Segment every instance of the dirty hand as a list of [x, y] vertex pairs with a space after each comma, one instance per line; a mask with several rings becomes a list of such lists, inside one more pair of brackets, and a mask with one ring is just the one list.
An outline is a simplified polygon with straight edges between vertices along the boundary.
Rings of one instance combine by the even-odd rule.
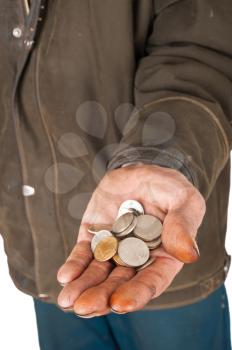
[[[197, 189], [179, 171], [154, 165], [143, 165], [140, 164], [108, 171], [103, 178], [93, 194], [84, 214], [79, 233], [77, 243], [64, 264], [59, 270], [57, 276], [58, 280], [64, 287], [58, 297], [58, 305], [63, 308], [73, 308], [76, 314], [90, 317], [104, 315], [112, 311], [119, 313], [131, 312], [142, 308], [152, 299], [157, 297], [166, 290], [185, 263], [191, 263], [197, 261], [199, 254], [195, 239], [197, 232], [205, 213], [206, 207], [205, 200]], [[136, 273], [135, 268], [116, 266], [111, 262], [99, 262], [93, 259], [93, 255], [90, 246], [92, 236], [86, 229], [91, 224], [112, 224], [117, 216], [119, 206], [124, 200], [133, 199], [139, 201], [143, 206], [146, 214], [150, 214], [157, 217], [163, 222], [162, 241], [162, 246], [150, 253], [156, 259], [151, 265]]]

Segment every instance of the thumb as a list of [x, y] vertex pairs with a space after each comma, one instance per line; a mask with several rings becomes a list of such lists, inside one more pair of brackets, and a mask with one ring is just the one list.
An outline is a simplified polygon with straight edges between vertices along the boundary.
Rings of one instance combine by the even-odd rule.
[[[184, 263], [192, 263], [197, 261], [200, 255], [198, 247], [196, 242], [194, 238], [197, 233], [197, 227], [195, 227], [193, 223], [186, 219], [185, 213], [180, 210], [176, 211], [169, 211], [164, 220], [163, 224], [162, 239], [162, 243], [165, 250], [174, 257]], [[193, 218], [191, 221], [195, 220]]]

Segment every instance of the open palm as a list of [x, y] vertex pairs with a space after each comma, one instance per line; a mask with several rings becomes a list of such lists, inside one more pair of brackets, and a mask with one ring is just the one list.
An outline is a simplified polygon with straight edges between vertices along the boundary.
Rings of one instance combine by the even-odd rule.
[[[74, 312], [81, 316], [90, 317], [103, 315], [113, 311], [119, 313], [131, 312], [143, 308], [152, 298], [156, 298], [166, 290], [185, 263], [195, 262], [198, 258], [199, 254], [195, 239], [205, 213], [206, 207], [204, 199], [197, 189], [177, 170], [165, 168], [154, 165], [135, 165], [110, 171], [105, 175], [96, 189], [88, 205], [83, 217], [76, 244], [67, 260], [60, 268], [57, 275], [58, 281], [65, 286], [60, 293], [58, 299], [59, 306], [63, 308], [73, 308]], [[90, 224], [112, 224], [117, 216], [119, 206], [124, 200], [133, 199], [139, 201], [143, 206], [146, 214], [150, 214], [159, 218], [163, 222], [162, 246], [151, 252], [151, 256], [155, 258], [154, 262], [143, 270], [137, 272], [134, 268], [119, 266], [115, 266], [111, 261], [99, 262], [94, 259], [90, 245], [92, 236], [87, 229]]]

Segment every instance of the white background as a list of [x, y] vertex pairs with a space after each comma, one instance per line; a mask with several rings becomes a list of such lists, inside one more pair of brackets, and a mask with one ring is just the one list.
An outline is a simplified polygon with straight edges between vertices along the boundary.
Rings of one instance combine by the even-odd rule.
[[[37, 335], [35, 318], [32, 299], [28, 296], [22, 293], [16, 289], [9, 277], [8, 272], [6, 258], [3, 249], [2, 239], [0, 239], [0, 350], [39, 350]], [[230, 195], [229, 216], [226, 245], [228, 253], [232, 255], [232, 189]], [[231, 310], [232, 310], [232, 269], [231, 267], [226, 282], [227, 291]], [[232, 182], [232, 175], [231, 180]]]

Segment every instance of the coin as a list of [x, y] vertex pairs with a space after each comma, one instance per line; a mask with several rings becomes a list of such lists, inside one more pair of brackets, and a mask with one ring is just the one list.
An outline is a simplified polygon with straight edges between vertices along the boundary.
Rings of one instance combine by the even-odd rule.
[[131, 213], [127, 213], [117, 218], [112, 227], [112, 231], [116, 234], [118, 234], [126, 230], [132, 223], [134, 219], [134, 215]]
[[118, 217], [128, 212], [132, 212], [137, 215], [141, 215], [144, 214], [144, 209], [142, 205], [137, 201], [135, 200], [131, 200], [131, 199], [123, 202], [120, 206], [118, 212]]
[[93, 224], [89, 226], [87, 230], [88, 230], [89, 233], [94, 234], [95, 234], [100, 231], [104, 230], [111, 231], [112, 227], [112, 225], [108, 224]]
[[146, 243], [149, 249], [151, 250], [156, 248], [160, 246], [162, 242], [161, 237], [153, 241], [147, 242]]
[[131, 224], [128, 228], [121, 232], [116, 234], [115, 232], [115, 234], [116, 236], [122, 238], [120, 237], [125, 237], [129, 235], [134, 229], [136, 226], [137, 222], [137, 218], [134, 214], [133, 216], [133, 220]]
[[120, 266], [125, 266], [125, 267], [129, 265], [126, 265], [121, 259], [118, 254], [117, 254], [112, 257], [114, 258], [112, 258], [115, 263]]
[[119, 211], [116, 219], [117, 219], [121, 216], [127, 213], [131, 213], [136, 216], [140, 215], [136, 210], [132, 209], [123, 209]]
[[132, 267], [135, 267], [140, 266], [147, 262], [149, 258], [149, 249], [146, 244], [146, 243], [139, 239], [134, 237], [128, 237], [130, 238], [126, 238], [119, 242], [118, 250], [118, 254], [122, 261], [128, 265]]
[[137, 268], [136, 267], [136, 271], [138, 271], [142, 270], [152, 264], [155, 260], [155, 259], [156, 258], [152, 257], [150, 258], [149, 258], [147, 262], [141, 266]]
[[113, 237], [106, 237], [101, 240], [96, 246], [95, 250], [94, 251], [94, 258], [98, 261], [102, 262], [106, 261], [110, 259], [116, 254], [118, 245], [118, 242], [116, 238], [112, 236]]
[[162, 222], [157, 218], [151, 215], [141, 215], [137, 217], [137, 224], [134, 230], [134, 235], [139, 238], [143, 239], [145, 241], [152, 241], [156, 239], [161, 235], [162, 229]]
[[103, 230], [98, 232], [93, 236], [93, 237], [91, 241], [91, 248], [92, 252], [94, 252], [97, 245], [101, 240], [107, 237], [111, 237], [112, 235], [113, 234], [109, 231], [107, 230]]

